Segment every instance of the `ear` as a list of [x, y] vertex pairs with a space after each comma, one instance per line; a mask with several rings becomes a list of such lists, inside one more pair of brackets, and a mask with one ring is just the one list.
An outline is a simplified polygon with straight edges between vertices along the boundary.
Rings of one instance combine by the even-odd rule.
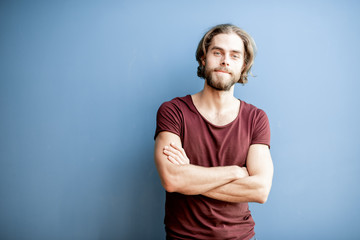
[[204, 67], [206, 62], [205, 60], [206, 60], [205, 56], [202, 56], [201, 58], [201, 62]]

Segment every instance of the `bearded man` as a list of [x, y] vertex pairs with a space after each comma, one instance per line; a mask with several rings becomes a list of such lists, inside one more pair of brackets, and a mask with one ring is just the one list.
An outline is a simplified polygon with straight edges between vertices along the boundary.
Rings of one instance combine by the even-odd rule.
[[166, 239], [240, 239], [244, 240], [255, 239], [254, 228], [255, 224], [248, 206], [248, 202], [266, 203], [271, 188], [273, 175], [273, 165], [270, 152], [270, 128], [267, 116], [263, 110], [234, 97], [235, 82], [245, 84], [254, 61], [256, 46], [250, 35], [238, 27], [230, 24], [221, 24], [210, 29], [203, 37], [199, 43], [196, 54], [196, 58], [199, 64], [198, 71], [198, 76], [205, 79], [204, 88], [198, 93], [177, 98], [162, 104], [157, 113], [157, 125], [155, 135], [155, 147], [154, 156], [156, 165], [162, 184], [166, 191], [165, 220]]

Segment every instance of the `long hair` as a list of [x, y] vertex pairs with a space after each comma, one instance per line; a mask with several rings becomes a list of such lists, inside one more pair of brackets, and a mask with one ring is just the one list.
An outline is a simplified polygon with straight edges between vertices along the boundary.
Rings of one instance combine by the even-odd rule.
[[240, 78], [237, 82], [244, 84], [248, 82], [248, 74], [252, 75], [250, 71], [253, 64], [256, 53], [256, 45], [253, 39], [250, 35], [240, 28], [234, 25], [230, 24], [221, 24], [216, 26], [215, 26], [208, 31], [199, 42], [196, 53], [196, 59], [199, 65], [197, 71], [197, 75], [201, 78], [205, 78], [205, 68], [202, 64], [202, 60], [206, 55], [208, 49], [214, 36], [224, 33], [225, 34], [229, 34], [234, 33], [238, 35], [242, 40], [244, 44], [244, 65], [241, 74]]

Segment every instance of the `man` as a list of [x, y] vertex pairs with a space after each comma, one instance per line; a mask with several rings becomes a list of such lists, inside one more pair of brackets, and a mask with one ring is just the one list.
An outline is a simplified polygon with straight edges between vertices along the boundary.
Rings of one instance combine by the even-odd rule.
[[165, 223], [167, 239], [255, 239], [254, 227], [255, 223], [248, 208], [248, 202], [265, 203], [271, 188], [273, 173], [273, 165], [269, 149], [270, 143], [270, 133], [269, 122], [265, 112], [258, 108], [234, 97], [234, 84], [238, 82], [245, 84], [255, 56], [255, 43], [247, 33], [234, 25], [224, 24], [214, 27], [206, 33], [199, 43], [196, 54], [196, 58], [199, 64], [198, 71], [198, 76], [205, 79], [203, 90], [193, 95], [174, 99], [161, 105], [157, 114], [157, 126], [155, 136], [155, 162], [162, 184], [166, 190]]

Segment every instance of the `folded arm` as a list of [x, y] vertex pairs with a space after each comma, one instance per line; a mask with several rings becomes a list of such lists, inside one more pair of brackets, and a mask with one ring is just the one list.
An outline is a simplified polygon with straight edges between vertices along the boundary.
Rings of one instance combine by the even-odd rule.
[[[178, 135], [168, 132], [160, 132], [156, 138], [155, 145], [154, 157], [156, 165], [163, 187], [169, 192], [177, 192], [189, 195], [206, 194], [206, 193], [219, 195], [220, 193], [210, 192], [226, 184], [239, 179], [244, 176], [244, 172], [239, 166], [209, 167], [203, 167], [190, 164], [186, 154], [181, 147], [181, 141]], [[164, 149], [167, 145], [168, 149]]]
[[273, 175], [273, 165], [269, 149], [267, 145], [259, 144], [255, 144], [250, 146], [247, 158], [247, 168], [249, 176], [245, 177], [229, 183], [225, 185], [213, 189], [203, 194], [208, 197], [224, 201], [233, 202], [253, 202], [264, 203], [266, 202], [271, 188]]
[[[252, 144], [249, 149], [247, 159], [247, 168], [240, 168], [241, 172], [241, 176], [240, 178], [217, 187], [213, 188], [206, 192], [200, 193], [203, 195], [215, 199], [230, 202], [252, 202], [265, 203], [268, 197], [272, 185], [273, 169], [273, 165], [269, 149], [267, 145], [259, 144]], [[183, 149], [175, 146], [170, 146], [164, 153], [168, 158], [169, 162], [176, 164], [187, 164], [187, 161], [180, 159], [183, 159], [180, 153], [181, 152], [186, 155]]]

